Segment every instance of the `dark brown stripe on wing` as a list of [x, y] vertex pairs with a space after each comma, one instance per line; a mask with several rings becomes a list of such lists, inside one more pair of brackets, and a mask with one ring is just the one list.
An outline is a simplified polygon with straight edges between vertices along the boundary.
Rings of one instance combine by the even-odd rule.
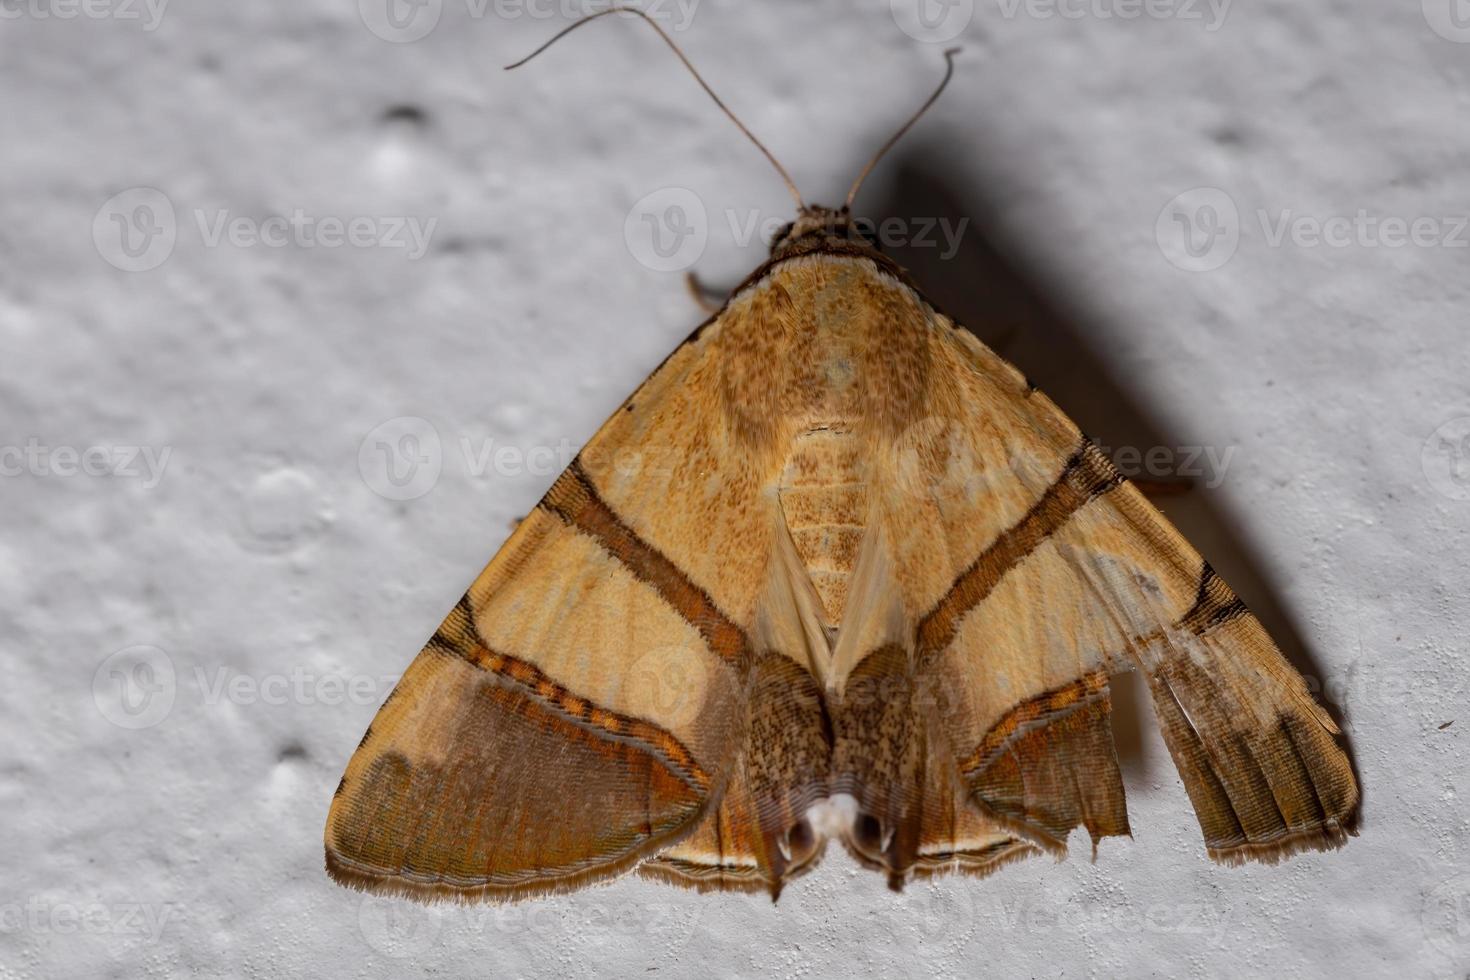
[[953, 639], [964, 616], [990, 594], [1008, 572], [1063, 526], [1088, 502], [1119, 485], [1123, 480], [1103, 453], [1085, 438], [1082, 446], [1072, 455], [1056, 480], [1020, 521], [1000, 534], [986, 549], [954, 582], [948, 592], [920, 623], [918, 629], [920, 663], [946, 648]]
[[1014, 707], [991, 727], [972, 754], [961, 763], [961, 770], [967, 777], [985, 769], [1018, 737], [1039, 724], [1050, 724], [1082, 708], [1109, 697], [1108, 676], [1103, 670], [1087, 674], [1070, 683], [1038, 695]]
[[1193, 606], [1177, 623], [1177, 628], [1202, 636], [1219, 626], [1248, 613], [1246, 606], [1206, 562], [1203, 567], [1196, 600]]
[[485, 672], [495, 675], [505, 688], [519, 695], [528, 713], [545, 714], [611, 740], [633, 745], [662, 761], [672, 774], [702, 794], [710, 788], [710, 778], [695, 761], [685, 746], [668, 731], [647, 721], [608, 710], [558, 684], [530, 662], [489, 649], [474, 635], [473, 624], [461, 625], [461, 610], [468, 610], [468, 602], [463, 599], [430, 641], [428, 647], [447, 656], [454, 656]]
[[578, 460], [574, 460], [539, 505], [571, 526], [592, 538], [636, 577], [650, 586], [701, 635], [711, 650], [724, 661], [743, 673], [749, 662], [749, 647], [745, 633], [725, 615], [706, 592], [693, 583], [682, 570], [625, 524], [602, 499]]

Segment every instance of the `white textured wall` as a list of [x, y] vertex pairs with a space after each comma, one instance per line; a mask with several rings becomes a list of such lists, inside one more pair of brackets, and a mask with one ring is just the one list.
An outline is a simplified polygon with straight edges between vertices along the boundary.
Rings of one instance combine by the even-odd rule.
[[[0, 4], [0, 448], [0, 615], [7, 680], [0, 687], [0, 976], [649, 976], [1114, 976], [1127, 975], [1462, 976], [1470, 966], [1470, 851], [1464, 807], [1470, 499], [1467, 177], [1470, 40], [1446, 1], [1261, 0], [1222, 7], [1179, 0], [962, 0], [928, 10], [965, 47], [951, 91], [870, 182], [860, 209], [873, 215], [970, 221], [959, 250], [896, 248], [937, 300], [998, 345], [1106, 444], [1231, 452], [1221, 483], [1169, 508], [1329, 696], [1348, 733], [1366, 791], [1363, 834], [1342, 852], [1245, 870], [1214, 867], [1136, 685], [1122, 684], [1119, 728], [1135, 838], [1012, 867], [983, 882], [953, 879], [895, 896], [837, 852], [780, 901], [694, 895], [632, 880], [508, 912], [384, 903], [333, 886], [321, 872], [320, 826], [343, 765], [388, 685], [554, 474], [483, 450], [575, 447], [699, 319], [677, 273], [650, 269], [635, 203], [660, 189], [685, 188], [704, 210], [708, 241], [695, 266], [710, 281], [732, 285], [764, 256], [729, 225], [790, 213], [781, 185], [654, 39], [631, 22], [596, 24], [519, 73], [498, 70], [567, 21], [554, 7], [429, 0], [407, 44], [375, 37], [387, 0], [275, 3], [7, 0]], [[835, 204], [860, 163], [938, 78], [943, 42], [909, 37], [886, 2], [664, 1], [659, 8], [711, 82], [784, 160], [810, 199]], [[323, 218], [434, 221], [426, 247], [269, 245], [209, 236], [222, 211], [249, 230], [298, 210], [319, 235]], [[409, 416], [440, 475], [424, 495], [398, 502], [368, 433]], [[1339, 246], [1312, 242], [1310, 222], [1364, 212], [1369, 219], [1419, 220], [1417, 241], [1395, 247], [1364, 223]], [[1174, 213], [1222, 232], [1189, 260]], [[125, 254], [117, 219], [129, 222], [141, 255]], [[1272, 243], [1284, 215], [1298, 232]]]

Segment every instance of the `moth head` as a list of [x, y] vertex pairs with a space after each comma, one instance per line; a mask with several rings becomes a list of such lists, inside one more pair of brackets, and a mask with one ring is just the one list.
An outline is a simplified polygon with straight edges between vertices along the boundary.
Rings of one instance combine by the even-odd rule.
[[797, 217], [780, 228], [774, 235], [770, 245], [772, 255], [776, 255], [801, 240], [810, 238], [828, 241], [836, 240], [854, 243], [877, 249], [878, 243], [872, 222], [866, 219], [854, 217], [848, 208], [834, 209], [816, 205], [804, 205], [798, 212]]

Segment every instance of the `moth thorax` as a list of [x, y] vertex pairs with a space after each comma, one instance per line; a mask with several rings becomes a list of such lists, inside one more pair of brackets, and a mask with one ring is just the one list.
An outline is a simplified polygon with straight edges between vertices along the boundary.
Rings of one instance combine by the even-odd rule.
[[855, 217], [846, 209], [833, 209], [817, 205], [809, 205], [802, 208], [795, 219], [778, 230], [771, 243], [771, 253], [775, 254], [798, 240], [810, 237], [819, 237], [829, 239], [844, 239], [876, 248], [877, 244], [870, 221]]

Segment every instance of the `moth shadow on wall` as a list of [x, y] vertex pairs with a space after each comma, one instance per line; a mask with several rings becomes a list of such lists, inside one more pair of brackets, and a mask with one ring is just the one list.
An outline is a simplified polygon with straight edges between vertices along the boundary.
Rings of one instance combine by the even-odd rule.
[[[952, 231], [969, 219], [956, 245], [934, 230], [930, 245], [887, 243], [884, 250], [908, 270], [933, 303], [1014, 364], [1059, 405], [1094, 441], [1115, 451], [1127, 446], [1143, 452], [1158, 446], [1180, 462], [1199, 443], [1154, 416], [1149, 391], [1129, 387], [1098, 353], [1127, 326], [1110, 321], [1105, 311], [1079, 309], [1067, 284], [1053, 272], [1018, 261], [1016, 245], [987, 220], [989, 202], [973, 191], [973, 173], [946, 172], [942, 137], [902, 144], [854, 210], [876, 222], [888, 217], [931, 221]], [[1247, 529], [1237, 523], [1218, 491], [1197, 486], [1188, 492], [1156, 498], [1156, 503], [1247, 603], [1321, 701], [1325, 675], [1287, 609], [1277, 600], [1271, 576], [1254, 556]], [[1146, 684], [1135, 671], [1113, 678], [1114, 731], [1120, 762], [1133, 785], [1145, 785], [1174, 770], [1159, 740], [1144, 737], [1151, 712]], [[1341, 728], [1339, 705], [1323, 702]], [[1356, 772], [1351, 743], [1343, 740]], [[906, 225], [917, 234], [919, 224]]]

